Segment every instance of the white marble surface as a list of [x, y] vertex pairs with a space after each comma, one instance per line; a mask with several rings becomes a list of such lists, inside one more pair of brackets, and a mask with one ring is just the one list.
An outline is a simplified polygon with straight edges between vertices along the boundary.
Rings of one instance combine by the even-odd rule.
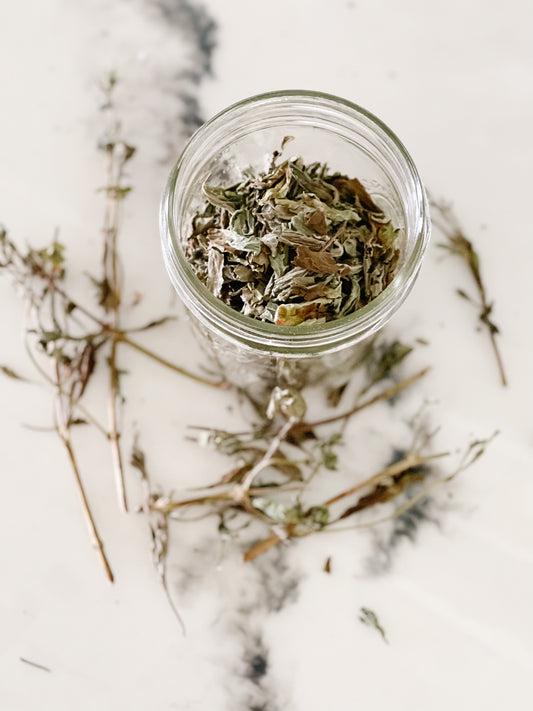
[[[81, 432], [76, 439], [91, 500], [117, 578], [113, 587], [104, 579], [88, 541], [64, 452], [54, 435], [30, 432], [23, 424], [48, 425], [52, 419], [47, 390], [1, 379], [0, 707], [2, 711], [123, 709], [232, 711], [403, 710], [527, 711], [533, 707], [533, 427], [530, 402], [533, 392], [531, 275], [533, 248], [530, 225], [533, 105], [532, 5], [529, 1], [423, 0], [284, 1], [103, 0], [27, 2], [1, 4], [0, 84], [2, 88], [0, 186], [0, 218], [18, 242], [46, 243], [57, 226], [68, 249], [75, 291], [82, 295], [90, 288], [81, 273], [98, 267], [102, 164], [94, 146], [101, 130], [96, 83], [112, 67], [122, 79], [116, 98], [127, 135], [140, 150], [130, 169], [135, 190], [127, 204], [122, 242], [129, 293], [143, 291], [139, 319], [164, 311], [172, 297], [159, 252], [157, 206], [170, 165], [193, 126], [234, 100], [265, 90], [299, 87], [337, 93], [375, 112], [404, 140], [432, 193], [452, 201], [468, 233], [477, 244], [495, 309], [510, 386], [501, 389], [485, 333], [475, 332], [475, 314], [453, 291], [468, 284], [466, 272], [432, 246], [414, 291], [394, 321], [391, 332], [410, 340], [420, 335], [431, 343], [411, 356], [405, 372], [429, 362], [432, 373], [392, 410], [384, 406], [351, 430], [342, 460], [364, 476], [367, 457], [383, 464], [391, 456], [390, 441], [380, 427], [384, 417], [399, 448], [409, 433], [405, 422], [425, 398], [433, 401], [431, 420], [441, 425], [437, 445], [454, 449], [498, 429], [502, 431], [485, 456], [447, 492], [440, 491], [412, 539], [383, 531], [311, 538], [243, 567], [238, 547], [226, 549], [221, 565], [216, 533], [207, 523], [175, 529], [169, 573], [172, 591], [188, 624], [184, 638], [169, 610], [151, 565], [149, 533], [141, 517], [117, 513], [107, 450], [95, 434]], [[124, 354], [128, 403], [125, 430], [129, 442], [136, 422], [142, 433], [154, 478], [169, 487], [208, 481], [225, 463], [183, 440], [186, 423], [226, 421], [227, 393], [214, 395], [168, 375], [138, 356]], [[0, 363], [31, 373], [18, 336], [24, 309], [6, 279], [0, 279]], [[152, 338], [152, 346], [192, 366], [198, 357], [184, 319]], [[376, 610], [390, 643], [357, 620], [361, 605]], [[20, 656], [45, 665], [51, 674], [21, 663]], [[321, 572], [326, 556], [332, 556], [332, 574]], [[132, 498], [139, 494], [132, 472], [128, 482]], [[92, 405], [105, 411], [96, 393]]]

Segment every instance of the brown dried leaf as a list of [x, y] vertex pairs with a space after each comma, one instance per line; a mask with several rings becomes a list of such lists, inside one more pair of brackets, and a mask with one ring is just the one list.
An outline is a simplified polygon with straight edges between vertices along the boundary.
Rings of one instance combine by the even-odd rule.
[[0, 372], [1, 372], [6, 376], [12, 379], [18, 380], [21, 381], [26, 381], [26, 378], [25, 378], [7, 366], [1, 364], [0, 368]]
[[315, 210], [306, 218], [305, 223], [306, 227], [320, 235], [328, 235], [329, 229], [325, 216], [323, 212], [319, 210]]
[[96, 363], [95, 352], [96, 354], [96, 348], [91, 341], [84, 346], [80, 359], [79, 366], [79, 391], [76, 397], [81, 398], [84, 393], [90, 378], [94, 370]]
[[320, 318], [325, 315], [326, 310], [323, 304], [315, 302], [301, 304], [281, 304], [277, 307], [275, 315], [275, 324], [280, 325], [293, 326], [301, 324], [305, 321]]
[[374, 487], [371, 492], [359, 498], [356, 504], [348, 508], [340, 515], [338, 520], [342, 520], [367, 508], [380, 504], [386, 503], [395, 498], [411, 485], [424, 479], [426, 475], [424, 471], [419, 467], [414, 467], [407, 470]]
[[308, 235], [292, 230], [282, 230], [278, 237], [279, 241], [294, 247], [305, 246], [316, 251], [323, 249], [325, 242], [318, 236]]
[[339, 272], [340, 266], [329, 252], [322, 251], [318, 252], [312, 250], [304, 246], [297, 247], [297, 254], [292, 262], [293, 266], [298, 266], [315, 273], [324, 274], [335, 274]]
[[331, 182], [338, 189], [341, 200], [352, 204], [358, 201], [362, 207], [371, 212], [378, 213], [383, 212], [375, 203], [362, 183], [356, 178], [348, 179], [343, 177], [333, 178]]

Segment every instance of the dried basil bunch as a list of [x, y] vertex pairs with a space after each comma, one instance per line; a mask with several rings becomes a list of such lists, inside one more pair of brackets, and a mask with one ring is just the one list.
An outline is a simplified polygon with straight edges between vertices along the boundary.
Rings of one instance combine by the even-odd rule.
[[204, 184], [205, 206], [192, 218], [192, 231], [185, 246], [185, 252], [198, 277], [214, 295], [242, 314], [275, 324], [293, 326], [304, 323], [329, 321], [354, 312], [378, 296], [392, 280], [399, 260], [399, 250], [396, 240], [399, 231], [372, 198], [359, 180], [336, 173], [329, 173], [326, 165], [316, 162], [306, 166], [300, 157], [288, 159], [278, 165], [279, 151], [275, 151], [269, 170], [257, 174], [248, 169], [241, 182], [227, 188]]

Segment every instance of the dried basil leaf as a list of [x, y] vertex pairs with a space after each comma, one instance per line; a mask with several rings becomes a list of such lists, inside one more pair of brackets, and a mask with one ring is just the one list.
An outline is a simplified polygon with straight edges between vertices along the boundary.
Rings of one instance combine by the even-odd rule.
[[339, 270], [339, 265], [330, 253], [322, 251], [318, 252], [311, 250], [305, 246], [297, 247], [296, 256], [291, 263], [295, 266], [299, 266], [309, 271], [321, 274], [336, 274]]

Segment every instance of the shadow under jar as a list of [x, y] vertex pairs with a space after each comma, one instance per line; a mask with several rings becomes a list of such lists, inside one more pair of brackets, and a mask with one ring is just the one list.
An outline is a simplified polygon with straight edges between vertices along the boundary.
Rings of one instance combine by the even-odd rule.
[[[417, 276], [430, 233], [429, 209], [424, 189], [414, 163], [397, 137], [378, 119], [360, 107], [335, 96], [305, 91], [282, 91], [252, 97], [230, 106], [200, 127], [189, 141], [171, 172], [161, 205], [160, 226], [165, 263], [172, 282], [192, 317], [192, 322], [209, 352], [222, 370], [226, 379], [248, 389], [261, 399], [266, 398], [275, 385], [298, 388], [350, 369], [361, 359], [371, 339], [389, 320], [407, 296]], [[201, 189], [205, 183], [226, 188], [243, 180], [243, 171], [251, 169], [257, 174], [265, 170], [286, 136], [294, 137], [285, 151], [307, 163], [326, 163], [331, 171], [358, 179], [398, 231], [395, 243], [399, 248], [399, 261], [392, 281], [375, 299], [352, 313], [326, 322], [304, 322], [296, 326], [278, 325], [244, 315], [214, 296], [200, 280], [184, 254], [192, 229], [192, 218], [206, 203]]]

